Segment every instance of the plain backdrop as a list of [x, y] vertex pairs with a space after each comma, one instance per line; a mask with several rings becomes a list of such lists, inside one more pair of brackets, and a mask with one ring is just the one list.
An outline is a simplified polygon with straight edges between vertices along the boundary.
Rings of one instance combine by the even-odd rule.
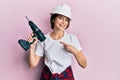
[[65, 3], [71, 6], [72, 12], [72, 21], [71, 21], [69, 29], [65, 30], [69, 33], [75, 34], [78, 38], [80, 42], [88, 62], [88, 64], [87, 68], [83, 69], [81, 68], [73, 57], [72, 69], [73, 69], [75, 80], [120, 80], [120, 27], [120, 1], [118, 0], [0, 0], [0, 80], [39, 80], [40, 75], [43, 67], [43, 58], [40, 62], [38, 66], [33, 69], [30, 69], [28, 65], [28, 51], [24, 51], [20, 46], [18, 43], [19, 38], [20, 39], [27, 39], [28, 35], [32, 32], [28, 24], [28, 22], [25, 18], [25, 16], [28, 16], [30, 20], [34, 21], [45, 34], [51, 31], [49, 20], [51, 10], [57, 5], [61, 3]]

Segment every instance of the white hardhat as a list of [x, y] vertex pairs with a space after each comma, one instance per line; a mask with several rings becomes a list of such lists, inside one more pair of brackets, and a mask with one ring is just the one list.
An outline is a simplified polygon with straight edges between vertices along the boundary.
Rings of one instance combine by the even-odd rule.
[[54, 8], [53, 9], [51, 13], [52, 14], [60, 14], [65, 16], [71, 19], [71, 8], [66, 4], [61, 4], [59, 5]]

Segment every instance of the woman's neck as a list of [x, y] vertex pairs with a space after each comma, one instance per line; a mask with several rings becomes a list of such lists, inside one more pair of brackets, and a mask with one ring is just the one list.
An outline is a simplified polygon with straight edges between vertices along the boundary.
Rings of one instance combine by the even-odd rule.
[[50, 38], [51, 37], [56, 40], [57, 40], [61, 39], [64, 35], [64, 31], [57, 31], [53, 30], [50, 34]]

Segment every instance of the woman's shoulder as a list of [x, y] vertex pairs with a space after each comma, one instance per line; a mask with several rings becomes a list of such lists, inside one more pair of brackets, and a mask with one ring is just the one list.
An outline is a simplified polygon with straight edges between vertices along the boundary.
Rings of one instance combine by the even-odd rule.
[[47, 32], [49, 33], [44, 34], [46, 38], [48, 38], [50, 33], [52, 32]]
[[67, 33], [65, 33], [67, 37], [68, 36], [72, 38], [77, 37], [75, 34], [69, 33], [65, 32]]

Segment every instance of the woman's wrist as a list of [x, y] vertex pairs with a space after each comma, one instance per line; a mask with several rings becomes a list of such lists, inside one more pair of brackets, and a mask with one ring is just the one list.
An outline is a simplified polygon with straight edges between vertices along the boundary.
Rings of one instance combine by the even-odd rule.
[[73, 52], [76, 57], [79, 53], [79, 51], [75, 48]]
[[35, 52], [35, 47], [30, 47], [30, 51], [31, 53]]

